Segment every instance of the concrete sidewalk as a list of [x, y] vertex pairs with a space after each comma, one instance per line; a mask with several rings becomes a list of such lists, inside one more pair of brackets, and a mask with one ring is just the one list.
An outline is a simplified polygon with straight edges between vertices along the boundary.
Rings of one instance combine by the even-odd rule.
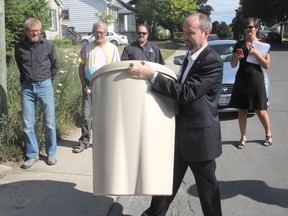
[[92, 173], [92, 148], [87, 149], [80, 154], [76, 154], [72, 153], [72, 147], [76, 145], [81, 132], [80, 129], [75, 129], [65, 140], [58, 141], [57, 156], [58, 161], [56, 165], [52, 166], [46, 165], [43, 157], [27, 171], [17, 167], [10, 170], [5, 177], [0, 179], [0, 216], [20, 215], [25, 216], [37, 215], [46, 216], [54, 215], [69, 216], [78, 216], [85, 215], [102, 216], [107, 215], [111, 206], [114, 204], [114, 197], [96, 196], [93, 195]]
[[[24, 170], [18, 167], [12, 168], [0, 165], [0, 216], [10, 216], [15, 215], [28, 216], [35, 215], [48, 216], [52, 215], [63, 216], [80, 216], [84, 215], [95, 216], [115, 216], [124, 215], [125, 208], [133, 197], [119, 197], [93, 196], [92, 156], [92, 148], [87, 149], [79, 154], [72, 153], [72, 149], [78, 142], [81, 132], [78, 127], [68, 136], [62, 140], [58, 141], [57, 156], [58, 161], [56, 165], [52, 166], [48, 166], [45, 162], [46, 158], [43, 157], [28, 170]], [[174, 57], [183, 56], [187, 50], [183, 48], [175, 51], [172, 56], [165, 60], [167, 67], [176, 72], [179, 72], [179, 66], [173, 64]], [[135, 206], [134, 212], [138, 212], [132, 215], [140, 215], [141, 211], [146, 208], [140, 201], [139, 206]], [[149, 197], [142, 197], [146, 204], [149, 200]]]

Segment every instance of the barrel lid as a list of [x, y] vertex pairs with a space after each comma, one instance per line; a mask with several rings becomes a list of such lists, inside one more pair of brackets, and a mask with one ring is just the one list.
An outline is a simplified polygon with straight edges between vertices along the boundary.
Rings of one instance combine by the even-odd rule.
[[[130, 67], [132, 66], [133, 67], [141, 66], [141, 62], [143, 61], [135, 60], [129, 60], [127, 61], [121, 61], [105, 65], [96, 71], [92, 76], [92, 83], [93, 81], [93, 80], [106, 73], [112, 73], [116, 71], [126, 70]], [[164, 65], [152, 62], [149, 62], [149, 63], [155, 71], [156, 71], [173, 79], [177, 79], [177, 77], [174, 71], [173, 71]]]

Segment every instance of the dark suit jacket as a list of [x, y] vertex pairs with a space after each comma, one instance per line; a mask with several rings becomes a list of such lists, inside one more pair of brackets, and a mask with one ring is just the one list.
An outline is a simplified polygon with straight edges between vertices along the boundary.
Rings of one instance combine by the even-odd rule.
[[[215, 159], [222, 153], [221, 138], [220, 124], [218, 116], [218, 102], [220, 93], [223, 70], [223, 61], [217, 53], [208, 46], [200, 53], [200, 54], [195, 61], [186, 78], [183, 84], [178, 81], [174, 81], [159, 74], [157, 76], [152, 86], [152, 90], [174, 99], [178, 102], [178, 113], [176, 117], [176, 139], [175, 148], [180, 148], [181, 153], [183, 158], [188, 161], [205, 161]], [[183, 69], [187, 64], [187, 60], [184, 60]]]

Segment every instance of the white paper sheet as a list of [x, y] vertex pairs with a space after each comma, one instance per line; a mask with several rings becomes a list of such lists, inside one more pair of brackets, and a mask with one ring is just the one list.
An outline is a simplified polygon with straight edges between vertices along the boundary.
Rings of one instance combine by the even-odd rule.
[[[253, 41], [253, 45], [264, 58], [265, 58], [270, 48], [270, 45], [269, 44], [257, 41]], [[247, 57], [246, 61], [251, 63], [258, 64], [259, 64], [255, 56], [249, 54]]]

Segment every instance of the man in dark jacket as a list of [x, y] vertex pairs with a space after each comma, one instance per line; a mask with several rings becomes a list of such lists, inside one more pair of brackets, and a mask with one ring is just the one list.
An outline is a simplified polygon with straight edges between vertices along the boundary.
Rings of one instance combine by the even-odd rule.
[[24, 169], [30, 168], [39, 158], [39, 148], [34, 129], [35, 123], [35, 115], [37, 100], [40, 102], [43, 115], [46, 151], [48, 165], [53, 165], [57, 163], [56, 156], [55, 157], [57, 144], [56, 135], [55, 116], [54, 93], [52, 82], [58, 71], [58, 59], [56, 50], [52, 42], [40, 37], [41, 31], [41, 23], [38, 19], [30, 18], [25, 21], [24, 28], [25, 38], [16, 44], [15, 49], [15, 57], [20, 74], [20, 81], [22, 89], [21, 93], [22, 99], [22, 114], [24, 125], [24, 136], [26, 155], [27, 159], [21, 167]]
[[121, 61], [130, 60], [143, 60], [158, 63], [164, 65], [165, 63], [160, 50], [158, 46], [148, 41], [149, 32], [148, 31], [146, 26], [142, 24], [137, 27], [137, 30], [138, 40], [133, 42], [125, 47], [121, 56]]
[[207, 40], [212, 27], [210, 18], [199, 12], [188, 17], [183, 24], [183, 38], [186, 45], [189, 49], [185, 57], [183, 65], [177, 81], [172, 80], [154, 71], [148, 62], [142, 62], [143, 66], [134, 68], [128, 70], [130, 77], [151, 80], [151, 90], [171, 98], [178, 102], [178, 113], [176, 117], [176, 132], [175, 145], [174, 166], [173, 191], [171, 196], [153, 196], [150, 207], [141, 216], [164, 216], [166, 213], [180, 186], [188, 167], [190, 168], [194, 175], [203, 212], [205, 216], [218, 216], [222, 215], [219, 189], [215, 173], [216, 169], [216, 164], [215, 159], [222, 154], [220, 124], [218, 116], [218, 101], [220, 93], [223, 70], [223, 62], [219, 55], [209, 47]]

